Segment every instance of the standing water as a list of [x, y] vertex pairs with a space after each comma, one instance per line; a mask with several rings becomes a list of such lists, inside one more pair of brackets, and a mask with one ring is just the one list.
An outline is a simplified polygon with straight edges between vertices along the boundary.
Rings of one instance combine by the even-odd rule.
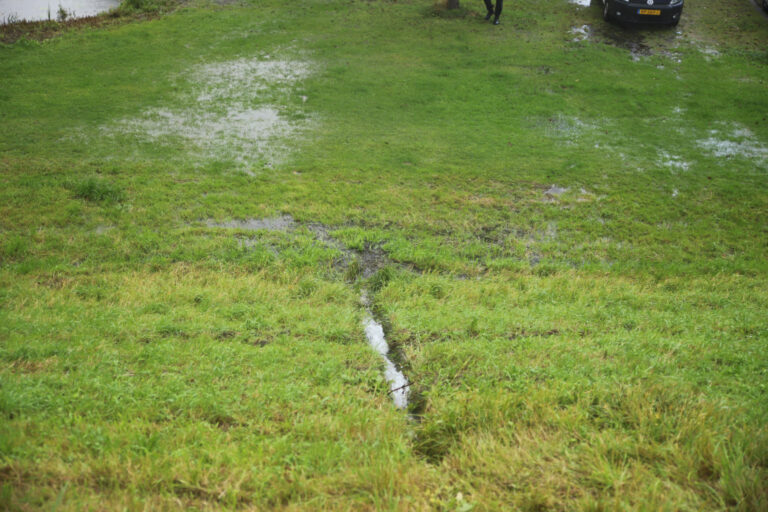
[[385, 377], [389, 384], [394, 404], [398, 409], [404, 409], [408, 406], [409, 388], [409, 383], [401, 371], [398, 370], [392, 361], [388, 358], [389, 347], [385, 339], [382, 325], [376, 321], [370, 316], [364, 322], [365, 333], [370, 346], [380, 354], [385, 362]]
[[0, 0], [0, 22], [25, 20], [29, 21], [56, 20], [60, 8], [66, 11], [69, 17], [79, 17], [92, 16], [109, 10], [116, 7], [120, 4], [120, 0]]

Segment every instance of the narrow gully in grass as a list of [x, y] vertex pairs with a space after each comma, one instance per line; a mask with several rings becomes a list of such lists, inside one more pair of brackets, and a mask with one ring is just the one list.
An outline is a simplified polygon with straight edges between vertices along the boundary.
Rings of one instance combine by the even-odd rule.
[[[326, 245], [338, 249], [343, 253], [341, 265], [349, 269], [351, 262], [356, 262], [356, 279], [369, 279], [392, 263], [381, 249], [369, 247], [362, 251], [353, 251], [329, 235], [327, 226], [317, 223], [299, 224], [291, 215], [280, 215], [280, 216], [257, 219], [234, 220], [219, 222], [209, 219], [204, 221], [208, 227], [217, 228], [239, 229], [253, 231], [269, 231], [290, 232], [303, 225], [312, 232], [317, 240]], [[385, 362], [384, 376], [388, 383], [394, 404], [398, 409], [405, 410], [408, 406], [411, 393], [409, 381], [390, 356], [390, 346], [386, 340], [383, 325], [376, 319], [368, 292], [363, 290], [360, 301], [367, 315], [363, 321], [364, 330], [368, 343], [381, 357]]]
[[382, 324], [375, 320], [374, 315], [370, 307], [370, 303], [366, 292], [362, 292], [361, 303], [363, 304], [368, 315], [363, 322], [366, 337], [370, 346], [381, 356], [385, 363], [384, 375], [389, 385], [390, 389], [389, 393], [392, 397], [394, 405], [399, 409], [405, 410], [408, 405], [408, 400], [410, 393], [410, 383], [401, 371], [389, 357], [389, 346], [386, 340]]

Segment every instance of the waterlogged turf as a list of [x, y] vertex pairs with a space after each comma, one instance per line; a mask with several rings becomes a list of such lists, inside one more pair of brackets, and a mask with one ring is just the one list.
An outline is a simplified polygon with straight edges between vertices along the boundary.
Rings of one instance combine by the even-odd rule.
[[[748, 1], [690, 0], [676, 29], [606, 27], [598, 7], [565, 1], [510, 1], [497, 28], [485, 23], [482, 3], [462, 2], [463, 10], [447, 12], [427, 2], [305, 2], [295, 6], [269, 1], [194, 3], [150, 20], [71, 31], [41, 42], [23, 39], [0, 48], [0, 508], [10, 510], [264, 510], [764, 510], [768, 508], [768, 178], [768, 25]], [[393, 405], [383, 359], [368, 344], [364, 327], [370, 311], [383, 327], [391, 358], [409, 383], [407, 412]]]

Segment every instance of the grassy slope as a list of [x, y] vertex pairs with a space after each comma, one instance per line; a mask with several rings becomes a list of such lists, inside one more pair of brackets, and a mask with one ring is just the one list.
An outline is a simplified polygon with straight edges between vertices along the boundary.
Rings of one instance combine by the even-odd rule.
[[[8, 508], [239, 508], [502, 509], [761, 510], [767, 506], [768, 452], [766, 377], [766, 155], [759, 150], [768, 146], [766, 28], [746, 2], [688, 1], [682, 39], [671, 57], [659, 53], [674, 37], [667, 31], [649, 31], [646, 41], [656, 52], [634, 63], [627, 50], [603, 44], [571, 42], [570, 27], [587, 23], [600, 28], [599, 12], [560, 2], [515, 2], [496, 30], [479, 21], [479, 3], [456, 19], [437, 15], [427, 4], [308, 2], [293, 10], [274, 2], [188, 9], [146, 23], [72, 34], [40, 44], [22, 42], [0, 49], [0, 234], [2, 245], [0, 279], [0, 502]], [[310, 59], [319, 69], [284, 100], [287, 113], [306, 111], [316, 120], [312, 134], [291, 141], [296, 151], [282, 165], [247, 176], [225, 158], [201, 158], [183, 141], [155, 142], [104, 135], [103, 126], [149, 108], [186, 106], [194, 84], [186, 73], [202, 63], [263, 56], [267, 52]], [[333, 227], [333, 236], [354, 249], [376, 244], [400, 264], [380, 276], [376, 303], [392, 341], [402, 348], [422, 419], [415, 424], [391, 407], [376, 358], [364, 344], [357, 288], [335, 264], [340, 252], [317, 242], [309, 231], [255, 234], [207, 227], [203, 219], [257, 218], [282, 213]], [[736, 141], [745, 127], [759, 155], [718, 158], [696, 143], [713, 136]], [[570, 190], [552, 201], [543, 194], [553, 183]], [[663, 164], [670, 159], [688, 164], [688, 170]], [[247, 236], [256, 244], [246, 250], [237, 241]], [[700, 47], [720, 50], [715, 58]]]

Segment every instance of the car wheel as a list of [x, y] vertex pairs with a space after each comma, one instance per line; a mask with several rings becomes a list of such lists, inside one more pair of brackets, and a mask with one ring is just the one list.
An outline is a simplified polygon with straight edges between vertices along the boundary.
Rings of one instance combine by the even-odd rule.
[[763, 0], [763, 9], [767, 11], [768, 11], [768, 0]]
[[[604, 20], [609, 21], [611, 21], [612, 17], [609, 8], [610, 4], [609, 0], [603, 0], [604, 6], [603, 12], [603, 16]], [[764, 1], [768, 1], [768, 0], [764, 0]]]

